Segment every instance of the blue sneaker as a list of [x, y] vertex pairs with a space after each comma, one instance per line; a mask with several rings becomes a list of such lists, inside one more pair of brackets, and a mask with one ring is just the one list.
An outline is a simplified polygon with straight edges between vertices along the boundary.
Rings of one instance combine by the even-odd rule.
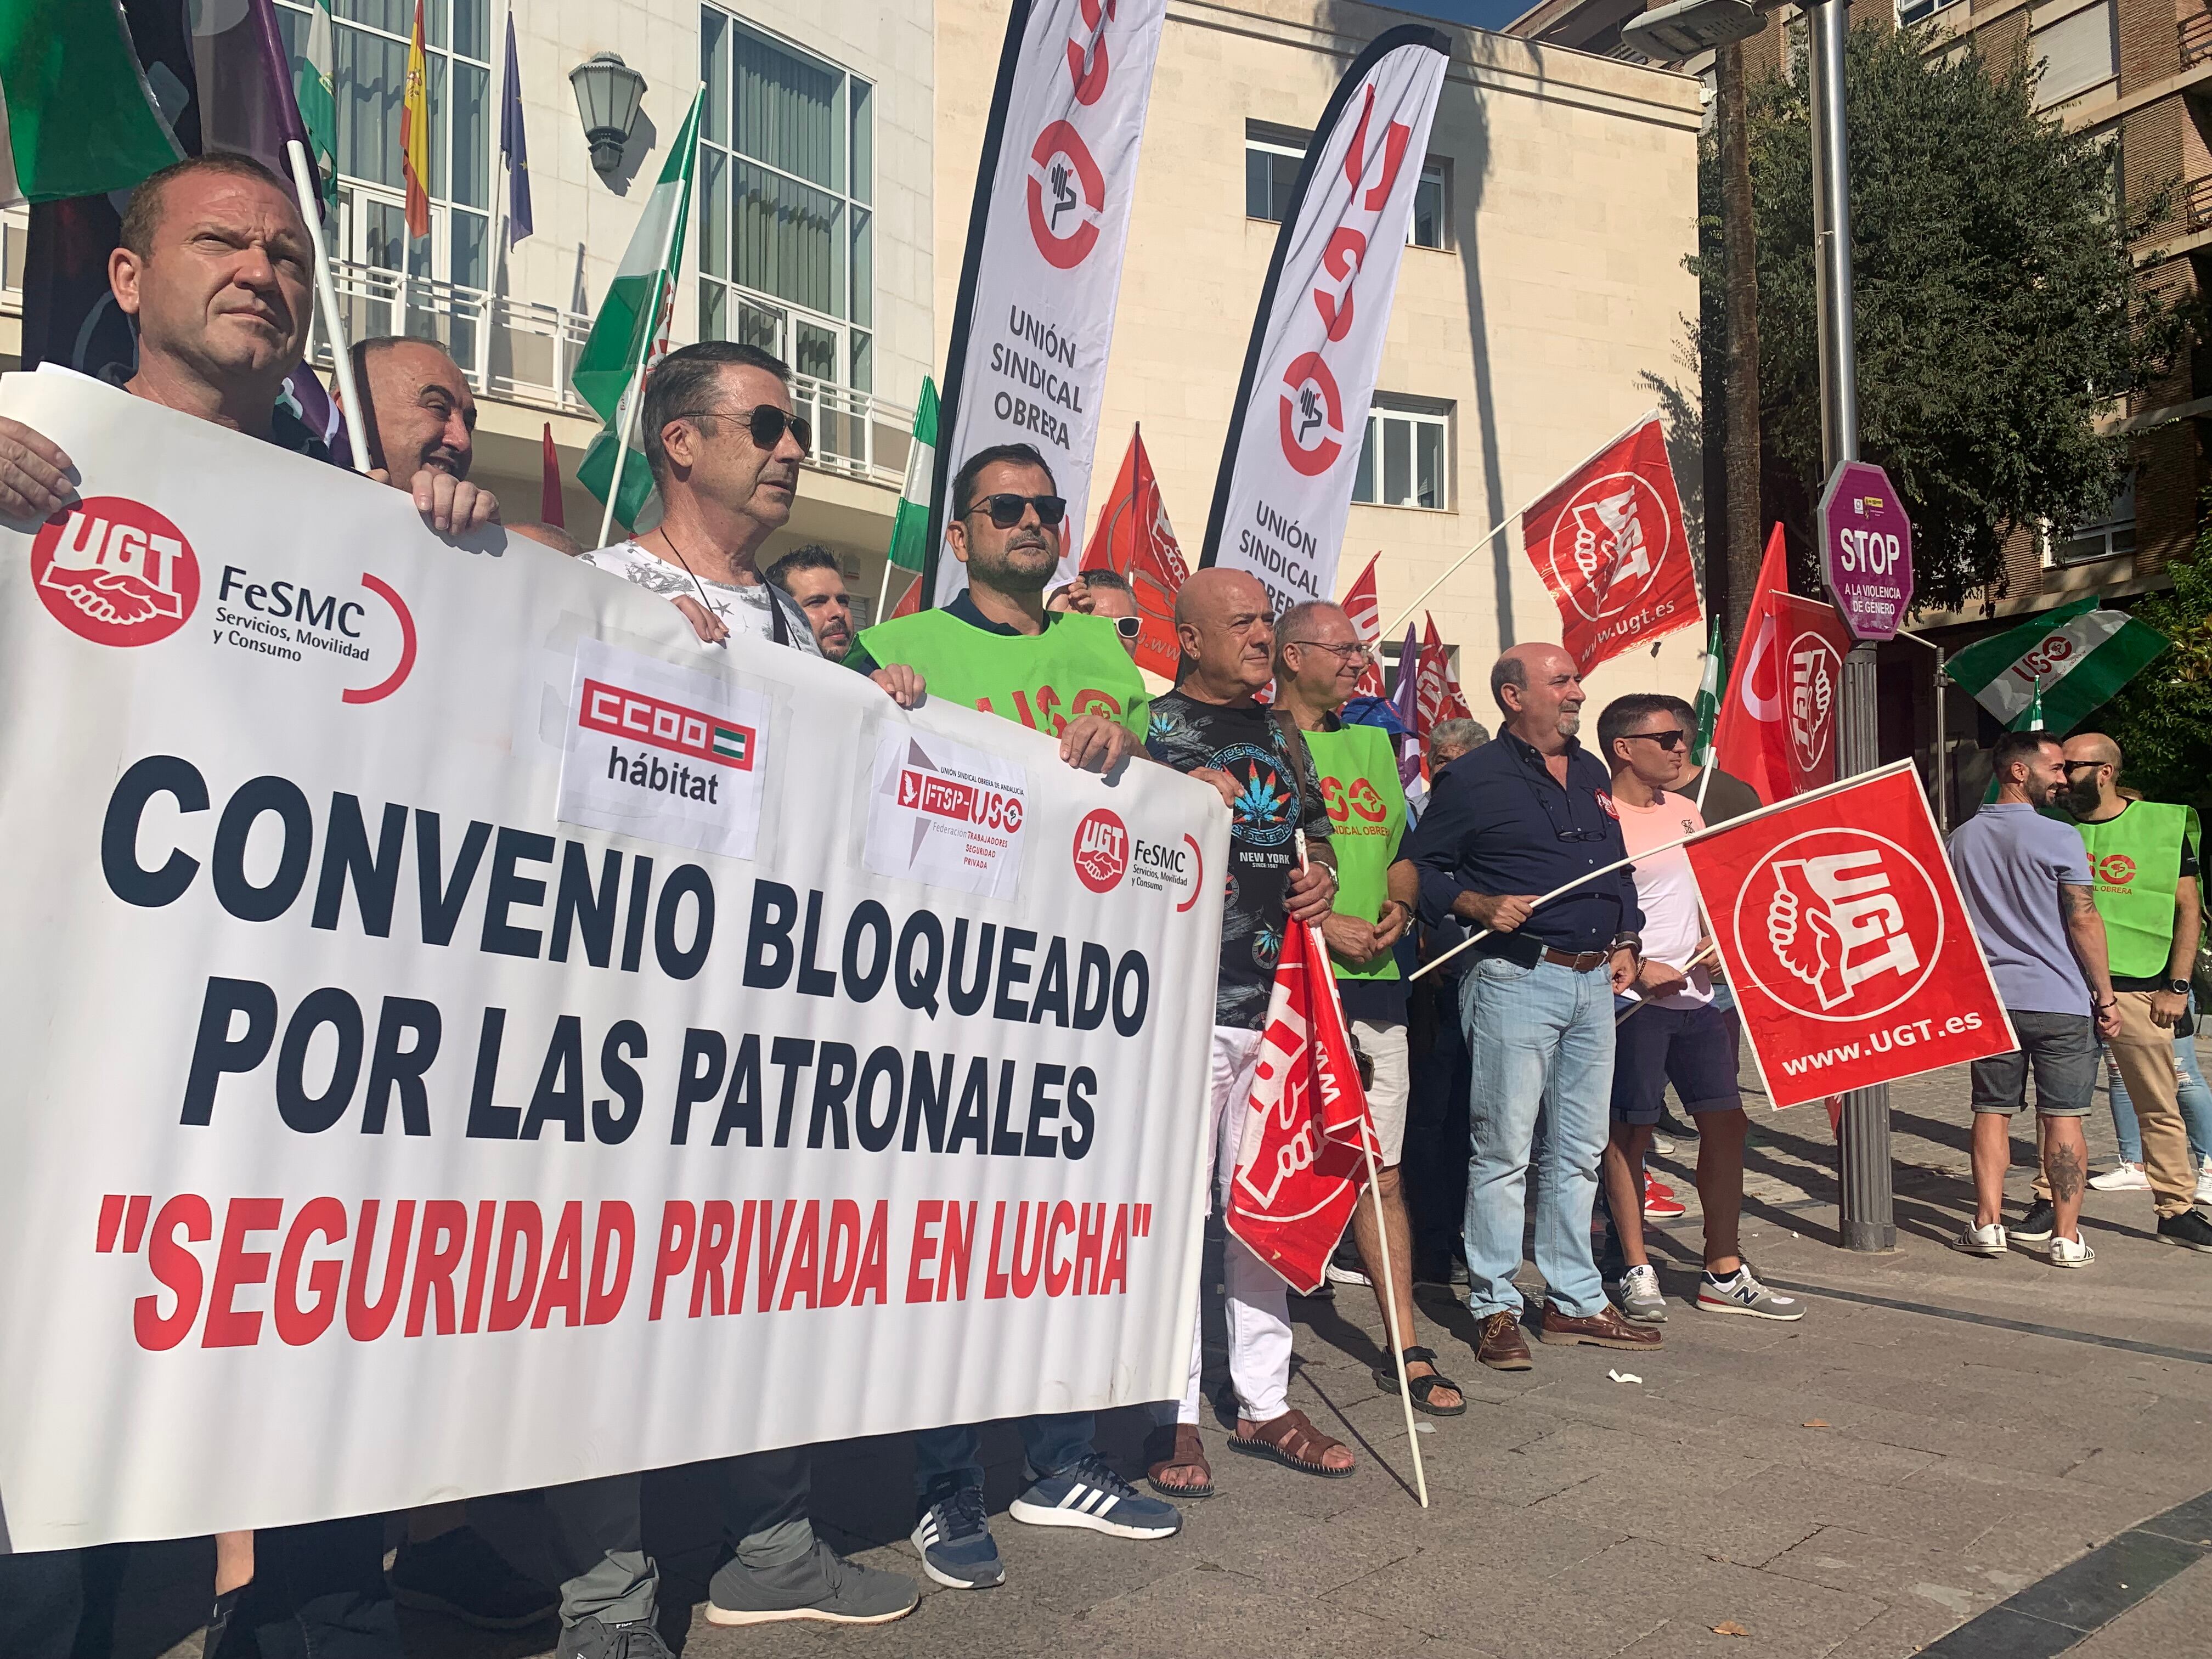
[[1082, 1528], [1122, 1538], [1146, 1540], [1172, 1536], [1181, 1529], [1182, 1517], [1175, 1505], [1140, 1493], [1093, 1452], [1063, 1471], [1039, 1479], [1010, 1505], [1010, 1515], [1018, 1521], [1031, 1525]]
[[929, 1578], [947, 1588], [968, 1589], [994, 1587], [1004, 1582], [1005, 1569], [988, 1528], [983, 1494], [978, 1487], [957, 1486], [936, 1503], [925, 1504], [911, 1536]]

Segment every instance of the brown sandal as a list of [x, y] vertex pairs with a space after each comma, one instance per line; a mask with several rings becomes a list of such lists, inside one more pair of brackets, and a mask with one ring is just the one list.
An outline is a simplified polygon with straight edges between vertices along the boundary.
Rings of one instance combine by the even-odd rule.
[[1249, 1426], [1249, 1419], [1240, 1419], [1237, 1431], [1228, 1443], [1233, 1449], [1252, 1455], [1268, 1458], [1294, 1470], [1330, 1479], [1349, 1477], [1355, 1467], [1330, 1468], [1321, 1461], [1329, 1451], [1343, 1445], [1318, 1431], [1300, 1410], [1291, 1409], [1267, 1422]]
[[[1170, 1437], [1166, 1428], [1157, 1429], [1148, 1439], [1146, 1452], [1153, 1456], [1146, 1477], [1153, 1490], [1170, 1499], [1196, 1499], [1212, 1496], [1214, 1491], [1211, 1470], [1198, 1428], [1193, 1425], [1176, 1424]], [[1172, 1470], [1196, 1470], [1198, 1477], [1195, 1484], [1177, 1484], [1165, 1479]]]

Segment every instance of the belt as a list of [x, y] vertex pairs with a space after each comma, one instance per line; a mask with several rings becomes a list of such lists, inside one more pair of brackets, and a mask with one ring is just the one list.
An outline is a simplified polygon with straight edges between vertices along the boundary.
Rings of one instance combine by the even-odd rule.
[[1602, 950], [1588, 951], [1578, 954], [1567, 952], [1547, 946], [1541, 953], [1541, 960], [1565, 967], [1577, 973], [1586, 973], [1595, 970], [1607, 963], [1610, 953]]

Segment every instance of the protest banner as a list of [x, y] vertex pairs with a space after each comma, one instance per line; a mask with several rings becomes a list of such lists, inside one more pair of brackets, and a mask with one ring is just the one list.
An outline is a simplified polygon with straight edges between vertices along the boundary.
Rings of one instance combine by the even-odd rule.
[[999, 443], [1029, 443], [1043, 455], [1066, 507], [1056, 584], [1072, 580], [1081, 566], [1081, 544], [1138, 166], [1166, 0], [1012, 0], [981, 150], [951, 334], [936, 444], [922, 604], [945, 605], [967, 586], [963, 567], [943, 544], [951, 480], [970, 455]]
[[1776, 1109], [2008, 1051], [2018, 1046], [1978, 940], [1968, 922], [1943, 848], [1911, 763], [1901, 763], [1793, 802], [1736, 820], [1687, 842], [1691, 867], [1765, 1088]]
[[1317, 122], [1282, 222], [1259, 302], [1216, 483], [1200, 562], [1248, 571], [1261, 580], [1277, 614], [1299, 601], [1330, 599], [1401, 264], [1435, 110], [1450, 57], [1449, 38], [1426, 25], [1403, 24], [1379, 33], [1346, 69]]
[[42, 526], [0, 526], [1, 928], [15, 945], [0, 972], [0, 1462], [6, 1547], [34, 1550], [293, 1523], [916, 1426], [1178, 1397], [1195, 1315], [1208, 1056], [1227, 817], [1204, 785], [1137, 763], [1109, 782], [1066, 768], [1050, 738], [937, 700], [904, 714], [865, 678], [758, 640], [704, 649], [664, 599], [491, 528], [457, 547], [425, 532], [407, 495], [60, 371], [0, 382], [0, 409], [63, 445], [82, 471], [82, 502]]

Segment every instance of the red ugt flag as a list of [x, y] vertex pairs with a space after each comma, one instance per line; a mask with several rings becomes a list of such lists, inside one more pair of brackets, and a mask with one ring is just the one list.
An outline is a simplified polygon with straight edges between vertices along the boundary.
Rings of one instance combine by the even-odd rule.
[[1442, 720], [1470, 718], [1470, 713], [1459, 688], [1448, 651], [1438, 633], [1431, 614], [1424, 611], [1425, 632], [1419, 655], [1418, 685], [1419, 729], [1424, 737]]
[[1322, 1285], [1326, 1266], [1366, 1182], [1365, 1150], [1375, 1132], [1324, 949], [1310, 927], [1287, 921], [1252, 1091], [1248, 1103], [1224, 1221], [1227, 1229], [1298, 1292], [1310, 1295]]
[[2008, 1051], [2017, 1045], [1911, 763], [1902, 763], [1800, 803], [1730, 825], [1686, 848], [1698, 891], [1771, 1103], [1777, 1109]]
[[1852, 644], [1838, 611], [1830, 605], [1795, 597], [1790, 592], [1782, 530], [1778, 524], [1769, 538], [1756, 593], [1747, 617], [1745, 648], [1739, 652], [1715, 726], [1716, 763], [1751, 785], [1764, 802], [1773, 804], [1836, 781], [1836, 727], [1844, 657]]
[[1188, 573], [1165, 511], [1158, 482], [1142, 442], [1140, 427], [1134, 430], [1113, 489], [1102, 503], [1097, 526], [1084, 552], [1083, 568], [1112, 568], [1129, 582], [1143, 624], [1133, 658], [1139, 666], [1168, 678], [1176, 678], [1181, 652], [1172, 618], [1176, 598]]
[[1563, 619], [1563, 646], [1583, 672], [1637, 645], [1699, 622], [1700, 613], [1680, 505], [1657, 412], [1589, 459], [1523, 514], [1524, 550], [1555, 599]]
[[1358, 641], [1370, 653], [1352, 695], [1356, 696], [1383, 696], [1386, 690], [1376, 647], [1380, 641], [1380, 610], [1376, 578], [1379, 553], [1373, 557], [1346, 593], [1341, 605], [1352, 626]]

